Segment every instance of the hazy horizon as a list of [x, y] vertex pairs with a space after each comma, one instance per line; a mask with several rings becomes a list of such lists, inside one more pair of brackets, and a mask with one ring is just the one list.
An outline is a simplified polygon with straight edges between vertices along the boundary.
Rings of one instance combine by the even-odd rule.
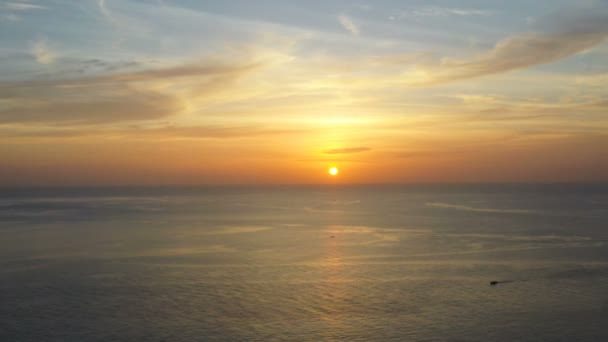
[[416, 183], [315, 183], [193, 183], [191, 184], [181, 183], [128, 184], [98, 184], [94, 185], [86, 184], [53, 184], [47, 185], [33, 184], [0, 186], [0, 189], [8, 190], [49, 189], [125, 189], [131, 188], [136, 189], [173, 188], [177, 189], [184, 188], [259, 188], [306, 187], [333, 188], [381, 187], [424, 188], [436, 188], [443, 187], [448, 188], [470, 187], [474, 188], [479, 187], [561, 187], [579, 187], [583, 186], [601, 187], [608, 186], [608, 182], [604, 181], [574, 181], [570, 182], [438, 182]]

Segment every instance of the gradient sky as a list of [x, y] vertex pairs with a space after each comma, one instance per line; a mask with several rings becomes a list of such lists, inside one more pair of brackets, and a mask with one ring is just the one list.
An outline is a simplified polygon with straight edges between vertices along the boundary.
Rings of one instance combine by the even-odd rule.
[[[221, 1], [172, 0], [142, 1], [99, 0], [95, 1], [0, 1], [0, 185], [220, 184], [225, 183], [379, 183], [608, 181], [608, 1], [511, 1], [336, 1], [259, 0]], [[333, 179], [326, 174], [331, 164], [340, 167], [340, 175]]]

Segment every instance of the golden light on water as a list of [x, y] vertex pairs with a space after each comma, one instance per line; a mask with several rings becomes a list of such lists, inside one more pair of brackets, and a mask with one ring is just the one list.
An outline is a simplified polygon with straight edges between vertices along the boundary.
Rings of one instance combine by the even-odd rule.
[[338, 175], [339, 171], [340, 170], [336, 167], [330, 167], [328, 171], [330, 175], [334, 176]]

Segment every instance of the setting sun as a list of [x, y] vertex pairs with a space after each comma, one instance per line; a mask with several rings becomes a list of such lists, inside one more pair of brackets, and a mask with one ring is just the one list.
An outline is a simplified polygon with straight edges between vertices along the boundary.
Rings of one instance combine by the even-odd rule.
[[339, 173], [339, 169], [336, 167], [331, 167], [328, 171], [330, 175], [335, 176]]

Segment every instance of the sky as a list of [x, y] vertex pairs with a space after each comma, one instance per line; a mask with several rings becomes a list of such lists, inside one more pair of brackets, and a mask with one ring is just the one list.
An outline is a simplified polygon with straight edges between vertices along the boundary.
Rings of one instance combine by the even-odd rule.
[[[0, 186], [226, 184], [423, 183], [498, 182], [608, 182], [608, 0], [565, 1], [493, 0], [434, 1], [258, 0], [197, 1], [193, 0], [88, 0], [0, 1]], [[340, 168], [339, 176], [331, 177], [327, 171], [331, 165]]]

